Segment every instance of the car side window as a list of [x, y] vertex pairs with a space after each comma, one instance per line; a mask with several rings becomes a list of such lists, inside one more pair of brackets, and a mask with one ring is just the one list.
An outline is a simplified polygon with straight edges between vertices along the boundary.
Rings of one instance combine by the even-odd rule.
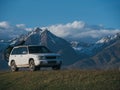
[[12, 55], [19, 54], [27, 54], [28, 52], [27, 47], [21, 47], [17, 48], [14, 48], [12, 54]]
[[18, 52], [19, 48], [14, 48], [11, 54], [13, 55], [18, 54]]
[[28, 47], [21, 47], [19, 54], [27, 54], [28, 53], [27, 48]]

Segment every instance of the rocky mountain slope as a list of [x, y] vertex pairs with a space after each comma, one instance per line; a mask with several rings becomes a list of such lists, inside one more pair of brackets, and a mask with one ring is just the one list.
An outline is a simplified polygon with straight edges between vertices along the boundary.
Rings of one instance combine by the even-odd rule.
[[47, 47], [53, 52], [61, 54], [63, 61], [63, 65], [68, 65], [73, 63], [77, 61], [78, 60], [78, 56], [77, 54], [71, 46], [70, 43], [65, 40], [61, 38], [56, 36], [46, 29], [47, 30], [43, 30], [41, 29], [37, 28], [32, 32], [27, 35], [23, 36], [22, 36], [14, 41], [13, 40], [11, 45], [15, 46], [18, 45], [43, 45]]
[[102, 38], [96, 42], [94, 43], [90, 43], [82, 42], [74, 41], [70, 42], [72, 47], [73, 47], [73, 48], [79, 55], [83, 54], [89, 56], [93, 56], [99, 52], [106, 47], [110, 45], [116, 41], [118, 38], [119, 40], [120, 34], [120, 33], [118, 33], [116, 34], [111, 36], [107, 36]]
[[28, 33], [29, 34], [22, 35], [18, 37], [13, 39], [10, 44], [6, 44], [3, 42], [0, 43], [0, 70], [3, 66], [3, 68], [7, 67], [7, 65], [4, 58], [4, 52], [8, 45], [14, 47], [12, 46], [21, 45], [43, 45], [47, 47], [53, 52], [61, 54], [63, 61], [63, 65], [69, 65], [68, 69], [69, 68], [70, 68], [91, 69], [104, 69], [115, 68], [119, 68], [120, 63], [120, 59], [119, 55], [120, 51], [120, 33], [114, 34], [116, 35], [104, 37], [95, 43], [86, 43], [73, 41], [70, 43], [67, 41], [61, 38], [56, 36], [50, 32], [50, 31], [46, 29], [47, 30], [41, 30], [43, 29], [36, 28], [36, 29]]
[[[88, 57], [84, 59], [80, 60], [69, 67], [71, 68], [75, 68], [88, 69], [107, 69], [120, 68], [120, 54], [119, 56], [120, 52], [120, 35], [119, 33], [111, 37], [107, 38], [107, 43], [105, 39], [104, 40], [105, 42], [102, 41], [102, 42], [103, 43], [99, 42], [104, 45], [104, 47], [102, 46], [101, 50], [94, 55], [90, 57]], [[98, 49], [100, 49], [99, 47]]]
[[4, 50], [8, 47], [9, 43], [4, 43], [0, 42], [0, 70], [4, 70], [9, 68], [8, 67], [6, 60], [5, 62], [4, 54]]

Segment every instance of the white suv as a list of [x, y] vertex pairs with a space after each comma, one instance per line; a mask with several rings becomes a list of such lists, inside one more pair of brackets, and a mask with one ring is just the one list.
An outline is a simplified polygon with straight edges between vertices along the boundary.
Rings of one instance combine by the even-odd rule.
[[31, 71], [37, 70], [41, 68], [39, 67], [52, 67], [52, 69], [57, 70], [59, 70], [61, 67], [62, 62], [61, 60], [61, 56], [58, 54], [52, 53], [44, 46], [35, 46], [31, 45], [29, 46], [17, 46], [13, 48], [10, 54], [9, 59], [8, 65], [10, 66], [12, 71], [16, 71], [21, 67], [29, 67]]

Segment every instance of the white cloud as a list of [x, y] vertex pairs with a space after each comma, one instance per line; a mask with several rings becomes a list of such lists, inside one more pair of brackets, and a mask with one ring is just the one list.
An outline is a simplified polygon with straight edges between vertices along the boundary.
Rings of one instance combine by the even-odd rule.
[[0, 28], [6, 28], [4, 29], [10, 28], [10, 26], [8, 22], [4, 21], [2, 22], [0, 22]]
[[84, 38], [88, 37], [95, 38], [99, 38], [109, 35], [113, 35], [119, 32], [120, 32], [120, 30], [117, 29], [113, 30], [106, 30], [102, 29], [104, 30], [94, 30], [83, 32], [81, 32], [77, 34], [74, 36], [72, 37], [79, 38]]
[[16, 27], [20, 29], [22, 29], [26, 31], [32, 31], [34, 29], [32, 28], [27, 28], [25, 24], [16, 24]]
[[26, 27], [25, 24], [16, 24], [16, 27], [21, 28], [25, 28]]
[[[73, 21], [75, 22], [64, 24], [59, 24], [43, 27], [41, 28], [43, 29], [48, 28], [48, 30], [49, 30], [54, 34], [57, 36], [64, 38], [70, 39], [79, 40], [86, 38], [98, 39], [105, 36], [110, 35], [116, 34], [116, 33], [120, 32], [120, 30], [118, 29], [114, 29], [104, 28], [103, 25], [89, 25], [84, 22], [80, 21]], [[20, 24], [12, 25], [5, 21], [1, 22], [0, 23], [0, 40], [2, 36], [3, 37], [15, 37], [33, 30], [33, 28], [29, 28], [25, 26], [27, 25], [23, 24]]]
[[65, 24], [61, 24], [53, 25], [45, 27], [42, 28], [48, 28], [51, 32], [60, 37], [67, 38], [79, 39], [84, 38], [90, 38], [88, 37], [93, 38], [100, 38], [108, 35], [112, 35], [117, 33], [120, 32], [120, 30], [118, 29], [113, 29], [113, 30], [102, 27], [104, 26], [102, 25], [103, 26], [99, 25], [89, 25], [81, 21], [73, 21], [75, 22]]
[[71, 33], [73, 37], [73, 33], [74, 34], [78, 33], [81, 29], [82, 30], [83, 27], [84, 29], [85, 23], [81, 21], [75, 21], [72, 23], [68, 23], [64, 25], [65, 24], [59, 24], [46, 27], [42, 27], [44, 28], [47, 28], [53, 33], [58, 36], [63, 37], [71, 36]]
[[26, 31], [32, 31], [34, 29], [32, 28], [25, 28]]
[[0, 22], [0, 39], [10, 39], [15, 38], [22, 34], [26, 34], [28, 31], [32, 31], [32, 28], [27, 28], [25, 24], [20, 24], [12, 25], [7, 22], [8, 21], [2, 21], [4, 22]]

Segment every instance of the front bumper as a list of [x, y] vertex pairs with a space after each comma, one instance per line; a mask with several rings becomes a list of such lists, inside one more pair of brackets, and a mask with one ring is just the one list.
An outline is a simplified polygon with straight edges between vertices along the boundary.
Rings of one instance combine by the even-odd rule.
[[42, 66], [46, 67], [57, 66], [62, 64], [62, 61], [50, 60], [39, 60], [39, 62], [36, 62], [36, 66]]

